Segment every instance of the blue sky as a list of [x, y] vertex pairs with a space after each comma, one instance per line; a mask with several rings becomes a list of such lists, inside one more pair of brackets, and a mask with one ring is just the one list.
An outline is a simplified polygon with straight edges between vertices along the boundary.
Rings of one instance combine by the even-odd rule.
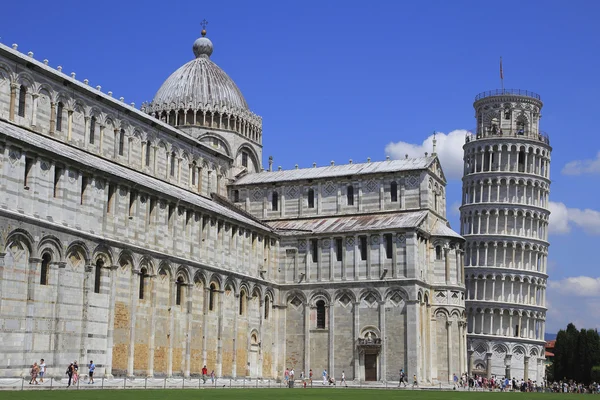
[[541, 126], [550, 135], [553, 148], [551, 197], [554, 212], [551, 223], [550, 274], [548, 332], [553, 332], [573, 320], [580, 327], [600, 327], [600, 281], [595, 246], [600, 236], [600, 139], [594, 122], [599, 109], [600, 79], [599, 23], [600, 2], [524, 1], [485, 2], [477, 1], [424, 1], [420, 2], [360, 1], [241, 1], [101, 2], [103, 3], [38, 1], [4, 3], [0, 39], [5, 44], [18, 43], [20, 52], [33, 51], [36, 59], [48, 59], [51, 66], [63, 65], [63, 73], [77, 72], [77, 77], [138, 105], [151, 99], [163, 81], [175, 70], [193, 57], [191, 46], [201, 31], [200, 20], [208, 19], [208, 36], [215, 45], [212, 59], [232, 77], [243, 92], [252, 110], [263, 117], [264, 164], [270, 154], [283, 169], [319, 164], [356, 162], [430, 150], [427, 140], [433, 130], [439, 131], [441, 160], [450, 180], [448, 186], [448, 210], [454, 230], [459, 230], [456, 206], [460, 200], [460, 179], [456, 179], [462, 158], [460, 133], [453, 131], [475, 127], [472, 105], [476, 93], [499, 87], [499, 57], [503, 56], [505, 87], [531, 90], [541, 94], [544, 105]]

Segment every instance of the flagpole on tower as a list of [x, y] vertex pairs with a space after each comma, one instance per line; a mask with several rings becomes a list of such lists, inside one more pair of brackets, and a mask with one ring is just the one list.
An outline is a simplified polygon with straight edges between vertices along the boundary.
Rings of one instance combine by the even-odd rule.
[[503, 76], [503, 72], [502, 57], [500, 57], [500, 71], [501, 87], [502, 91], [504, 91]]

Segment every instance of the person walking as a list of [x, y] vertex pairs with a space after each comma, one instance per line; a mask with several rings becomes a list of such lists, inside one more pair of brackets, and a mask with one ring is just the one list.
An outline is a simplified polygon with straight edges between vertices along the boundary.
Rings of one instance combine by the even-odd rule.
[[215, 375], [214, 370], [211, 370], [211, 375], [210, 373], [211, 379], [211, 381], [214, 385], [215, 381]]
[[406, 375], [403, 369], [402, 368], [399, 372], [399, 382], [398, 386], [399, 388], [402, 383], [405, 386], [403, 387], [407, 387], [406, 380]]
[[77, 361], [75, 359], [73, 366], [73, 384], [76, 384], [79, 380], [78, 367], [79, 369]]
[[346, 386], [344, 387], [348, 387], [347, 384], [345, 375], [345, 371], [342, 371], [341, 379], [340, 383], [344, 385]]
[[68, 376], [68, 383], [67, 388], [71, 386], [72, 380], [74, 374], [74, 370], [73, 363], [72, 364], [71, 362], [66, 371], [66, 373]]
[[412, 388], [418, 387], [418, 383], [416, 374], [414, 374], [413, 377], [413, 383]]
[[37, 362], [34, 362], [31, 368], [30, 373], [31, 378], [29, 384], [36, 383], [34, 384], [38, 384], [37, 379], [38, 374], [39, 372], [39, 368]]
[[207, 377], [208, 373], [206, 365], [204, 365], [201, 372], [202, 372], [202, 377], [204, 385], [206, 382]]
[[44, 379], [43, 379], [46, 372], [46, 367], [45, 360], [41, 358], [39, 366], [39, 371], [40, 383], [44, 383]]
[[327, 383], [327, 378], [328, 376], [327, 371], [328, 370], [324, 369], [322, 374], [323, 380], [323, 385], [326, 385]]
[[89, 365], [89, 379], [88, 384], [94, 384], [94, 375], [95, 367], [96, 367], [93, 361], [94, 360], [90, 360]]
[[313, 373], [312, 369], [309, 369], [309, 381], [312, 388], [313, 375]]

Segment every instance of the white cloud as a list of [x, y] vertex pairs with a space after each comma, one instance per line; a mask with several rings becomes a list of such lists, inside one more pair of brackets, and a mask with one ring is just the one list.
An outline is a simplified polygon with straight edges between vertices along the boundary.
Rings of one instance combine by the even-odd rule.
[[[461, 179], [463, 174], [463, 151], [462, 147], [465, 142], [465, 137], [467, 130], [460, 129], [452, 131], [448, 134], [440, 133], [436, 133], [436, 151], [441, 163], [445, 175], [448, 180], [455, 179]], [[385, 153], [394, 159], [404, 159], [406, 154], [410, 157], [423, 157], [425, 152], [431, 153], [433, 148], [433, 135], [431, 135], [420, 144], [414, 144], [401, 141], [395, 143], [393, 142], [388, 144], [385, 149]]]
[[560, 329], [565, 329], [567, 324], [571, 322], [575, 324], [577, 328], [600, 328], [600, 278], [580, 276], [578, 277], [571, 277], [556, 281], [549, 280], [548, 287], [546, 305], [547, 309], [546, 326], [546, 332], [551, 333], [556, 333]]
[[549, 281], [549, 288], [561, 295], [583, 297], [596, 297], [600, 298], [600, 277], [597, 278], [585, 276], [579, 276], [577, 277], [570, 277], [562, 279], [558, 281]]
[[597, 174], [600, 174], [600, 152], [598, 152], [595, 159], [578, 160], [572, 161], [566, 164], [562, 170], [562, 174], [567, 175]]
[[595, 210], [589, 209], [568, 208], [564, 203], [558, 202], [549, 202], [549, 208], [551, 212], [549, 222], [549, 232], [553, 234], [565, 234], [570, 232], [573, 226], [583, 229], [586, 233], [594, 235], [600, 235], [600, 212]]

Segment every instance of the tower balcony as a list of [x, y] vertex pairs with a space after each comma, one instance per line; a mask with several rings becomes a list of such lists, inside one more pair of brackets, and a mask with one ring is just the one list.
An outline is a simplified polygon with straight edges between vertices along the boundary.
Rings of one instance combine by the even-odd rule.
[[534, 92], [526, 90], [520, 89], [496, 89], [479, 93], [475, 98], [475, 102], [476, 102], [485, 98], [491, 97], [504, 96], [516, 96], [529, 97], [539, 101], [541, 101], [541, 96]]
[[477, 133], [470, 131], [466, 134], [465, 143], [469, 143], [481, 139], [510, 139], [529, 140], [533, 140], [541, 142], [547, 145], [550, 145], [549, 135], [543, 131], [529, 132], [523, 129], [497, 128], [493, 127], [487, 128], [488, 127], [480, 129]]

